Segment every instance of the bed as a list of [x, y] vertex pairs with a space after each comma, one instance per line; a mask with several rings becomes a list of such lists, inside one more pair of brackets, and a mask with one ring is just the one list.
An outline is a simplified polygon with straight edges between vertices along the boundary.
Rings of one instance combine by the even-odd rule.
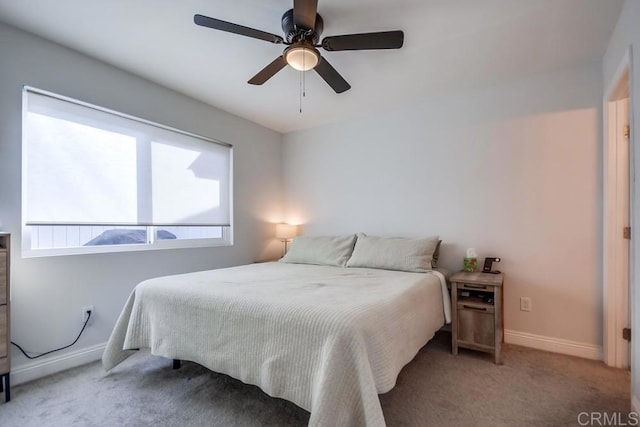
[[350, 266], [352, 243], [348, 260], [335, 265], [315, 265], [297, 262], [285, 262], [264, 263], [155, 278], [140, 283], [130, 295], [114, 328], [103, 355], [103, 367], [110, 371], [139, 348], [150, 348], [152, 354], [172, 359], [192, 361], [258, 387], [271, 396], [286, 399], [310, 412], [309, 426], [385, 426], [378, 395], [393, 389], [399, 373], [444, 323], [450, 321], [450, 308], [445, 277], [437, 271], [412, 272]]

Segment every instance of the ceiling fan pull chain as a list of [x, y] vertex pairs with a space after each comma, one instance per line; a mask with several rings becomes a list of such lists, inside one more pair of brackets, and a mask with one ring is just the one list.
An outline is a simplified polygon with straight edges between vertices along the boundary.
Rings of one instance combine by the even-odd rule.
[[300, 71], [300, 79], [299, 98], [299, 111], [301, 115], [302, 113], [302, 99], [303, 87], [302, 89], [303, 83], [303, 76], [304, 72], [302, 71]]
[[303, 81], [302, 96], [305, 97], [306, 97], [306, 72], [303, 71]]

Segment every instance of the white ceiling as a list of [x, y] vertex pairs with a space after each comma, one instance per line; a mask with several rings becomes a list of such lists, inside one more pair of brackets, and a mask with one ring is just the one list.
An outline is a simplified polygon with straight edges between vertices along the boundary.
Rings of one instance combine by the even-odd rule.
[[306, 97], [303, 101], [303, 114], [299, 113], [300, 73], [287, 66], [261, 87], [248, 85], [247, 80], [282, 53], [283, 46], [197, 26], [193, 22], [193, 15], [197, 13], [281, 35], [280, 17], [293, 4], [292, 0], [111, 0], [107, 1], [69, 0], [0, 0], [0, 20], [62, 44], [237, 115], [284, 133], [345, 120], [379, 111], [390, 110], [445, 92], [487, 85], [526, 74], [567, 67], [597, 60], [602, 57], [624, 0], [319, 0], [318, 13], [323, 17], [325, 25], [323, 36], [399, 29], [405, 32], [405, 46], [400, 50], [321, 52], [352, 86], [351, 90], [338, 95], [314, 72], [306, 73]]

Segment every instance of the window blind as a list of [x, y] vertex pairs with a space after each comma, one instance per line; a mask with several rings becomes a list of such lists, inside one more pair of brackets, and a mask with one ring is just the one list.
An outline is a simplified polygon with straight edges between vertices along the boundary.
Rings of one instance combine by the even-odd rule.
[[191, 226], [229, 226], [231, 221], [232, 183], [232, 146], [223, 143], [141, 119], [25, 86], [23, 93], [23, 155], [24, 215], [27, 225], [160, 225]]

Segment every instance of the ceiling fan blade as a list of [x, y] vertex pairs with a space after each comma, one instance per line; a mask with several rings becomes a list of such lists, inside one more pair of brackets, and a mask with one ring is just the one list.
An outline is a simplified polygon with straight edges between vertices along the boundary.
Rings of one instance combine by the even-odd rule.
[[278, 44], [280, 44], [284, 42], [283, 38], [277, 35], [269, 33], [259, 30], [235, 24], [198, 14], [194, 15], [194, 23], [198, 25], [214, 29], [254, 38], [259, 39]]
[[256, 85], [261, 85], [272, 77], [283, 68], [288, 64], [282, 55], [277, 58], [264, 68], [248, 81], [249, 84]]
[[317, 11], [317, 0], [294, 0], [294, 25], [298, 28], [302, 28], [308, 30], [312, 30], [315, 28], [315, 24]]
[[316, 66], [314, 69], [333, 89], [337, 93], [341, 93], [346, 91], [350, 89], [351, 87], [347, 81], [341, 76], [325, 58], [321, 58], [320, 62]]
[[325, 50], [330, 51], [357, 50], [384, 49], [397, 49], [403, 47], [404, 35], [403, 31], [396, 31], [378, 32], [333, 36], [327, 37], [322, 40], [322, 46]]

